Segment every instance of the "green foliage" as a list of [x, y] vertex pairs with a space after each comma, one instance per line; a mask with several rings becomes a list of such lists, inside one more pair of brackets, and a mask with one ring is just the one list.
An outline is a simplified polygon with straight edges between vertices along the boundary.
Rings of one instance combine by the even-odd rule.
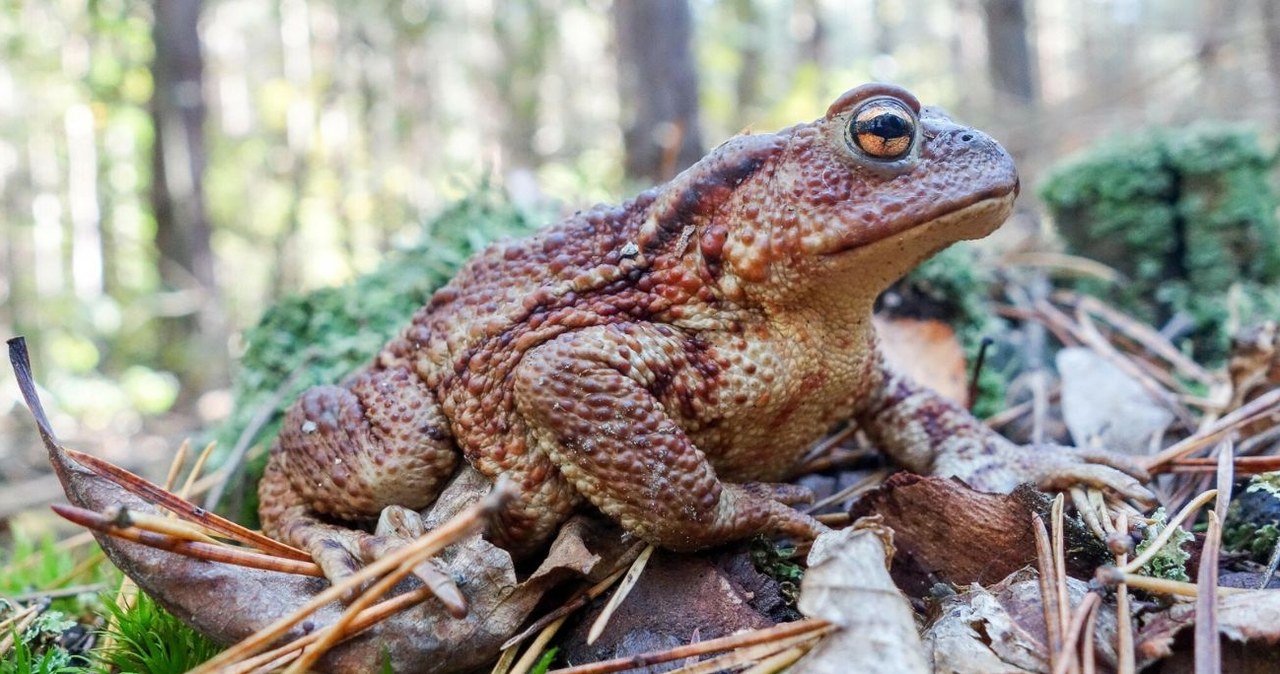
[[[186, 671], [215, 654], [219, 648], [155, 604], [149, 597], [141, 595], [127, 611], [116, 606], [111, 598], [94, 592], [56, 599], [22, 636], [8, 655], [0, 660], [0, 674], [36, 672], [101, 672], [103, 666], [115, 667], [114, 671], [142, 674]], [[9, 557], [0, 571], [0, 593], [11, 595], [54, 586], [86, 555], [58, 548], [51, 536], [36, 542], [20, 534], [15, 536]], [[109, 632], [115, 641], [111, 648], [101, 652], [81, 653], [82, 641], [73, 637], [79, 632], [98, 629], [105, 615], [113, 616], [116, 624]], [[86, 576], [76, 577], [76, 582], [100, 583], [112, 588], [119, 583], [120, 573], [108, 563], [99, 564]], [[0, 619], [8, 617], [0, 602]], [[91, 659], [98, 665], [89, 667]]]
[[799, 557], [794, 546], [778, 544], [766, 537], [758, 536], [751, 541], [749, 550], [753, 564], [757, 571], [772, 578], [779, 583], [780, 591], [788, 606], [794, 609], [799, 597], [799, 588], [806, 569], [795, 560]]
[[552, 647], [542, 654], [537, 662], [530, 671], [530, 674], [545, 674], [549, 671], [551, 666], [558, 654], [559, 647]]
[[[87, 672], [87, 661], [74, 634], [93, 627], [99, 599], [93, 592], [58, 598], [16, 639], [14, 648], [0, 660], [0, 674], [35, 672]], [[58, 549], [52, 536], [35, 541], [19, 533], [14, 537], [10, 554], [0, 561], [0, 594], [15, 595], [53, 586], [66, 577], [78, 562], [78, 556], [71, 551]], [[100, 564], [85, 577], [77, 577], [76, 582], [114, 581], [120, 576], [110, 565]], [[0, 621], [21, 609], [0, 600]]]
[[337, 383], [361, 366], [367, 364], [393, 335], [407, 325], [414, 312], [425, 304], [433, 291], [449, 280], [466, 259], [495, 238], [527, 234], [541, 223], [532, 215], [518, 210], [498, 191], [486, 186], [460, 201], [430, 223], [421, 243], [390, 254], [377, 269], [344, 286], [323, 289], [285, 299], [267, 311], [258, 324], [244, 334], [248, 344], [233, 385], [237, 408], [218, 432], [221, 447], [232, 447], [264, 406], [271, 406], [271, 422], [257, 433], [257, 441], [268, 444], [274, 436], [285, 408], [309, 386]]
[[[18, 531], [13, 538], [8, 557], [0, 559], [0, 595], [14, 595], [54, 587], [65, 579], [67, 575], [86, 554], [77, 554], [69, 550], [59, 549], [52, 536], [46, 536], [36, 541]], [[78, 583], [110, 583], [119, 579], [119, 574], [110, 564], [98, 564], [90, 571], [74, 579]], [[86, 606], [96, 601], [93, 595], [78, 596], [59, 598], [53, 602], [52, 609], [78, 615], [84, 613]]]
[[1264, 563], [1269, 560], [1280, 538], [1280, 472], [1270, 472], [1254, 476], [1247, 487], [1232, 500], [1223, 527], [1223, 547], [1228, 550], [1246, 553], [1255, 561]]
[[[1268, 285], [1280, 280], [1280, 235], [1275, 214], [1279, 201], [1270, 181], [1276, 158], [1262, 149], [1255, 130], [1209, 122], [1178, 129], [1162, 129], [1107, 142], [1053, 170], [1039, 192], [1071, 251], [1108, 264], [1126, 276], [1126, 282], [1102, 289], [1095, 283], [1083, 283], [1087, 291], [1106, 294], [1145, 321], [1160, 322], [1182, 312], [1190, 317], [1198, 329], [1196, 350], [1202, 356], [1219, 357], [1225, 352], [1228, 324], [1234, 310], [1244, 317], [1273, 315], [1280, 306], [1280, 291]], [[1232, 290], [1233, 302], [1223, 301]]]
[[0, 662], [0, 674], [76, 674], [95, 671], [72, 663], [71, 656], [66, 650], [56, 648], [38, 649], [24, 636], [16, 640], [13, 648]]
[[[1185, 582], [1190, 580], [1185, 569], [1191, 554], [1181, 547], [1186, 543], [1194, 540], [1194, 535], [1184, 529], [1179, 529], [1151, 560], [1142, 568], [1145, 574], [1154, 577]], [[1138, 544], [1136, 552], [1140, 555], [1148, 548], [1167, 526], [1167, 515], [1162, 506], [1152, 516], [1153, 522], [1143, 531], [1143, 541]]]
[[219, 646], [189, 627], [161, 608], [146, 594], [138, 593], [132, 607], [125, 609], [108, 600], [104, 602], [107, 610], [114, 619], [114, 627], [107, 632], [113, 640], [110, 647], [97, 655], [103, 663], [117, 671], [144, 674], [181, 674], [211, 658], [221, 650]]

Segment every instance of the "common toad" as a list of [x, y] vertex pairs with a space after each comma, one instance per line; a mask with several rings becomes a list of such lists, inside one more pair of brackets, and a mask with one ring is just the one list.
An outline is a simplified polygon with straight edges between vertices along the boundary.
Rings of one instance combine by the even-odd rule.
[[823, 526], [790, 506], [807, 495], [795, 486], [779, 485], [813, 442], [851, 418], [897, 462], [913, 472], [958, 476], [976, 488], [1001, 492], [1027, 481], [1047, 488], [1086, 483], [1143, 500], [1142, 471], [1102, 452], [1038, 451], [1013, 445], [960, 408], [885, 367], [870, 317], [876, 295], [921, 261], [955, 241], [986, 236], [1008, 216], [1020, 186], [1012, 159], [993, 139], [919, 103], [910, 93], [891, 85], [870, 83], [839, 96], [822, 118], [774, 133], [733, 137], [669, 183], [645, 192], [624, 205], [583, 211], [525, 240], [496, 243], [470, 261], [369, 365], [342, 385], [310, 388], [289, 410], [260, 487], [262, 522], [267, 533], [312, 552], [332, 579], [387, 550], [388, 539], [334, 524], [376, 519], [388, 506], [417, 510], [431, 503], [463, 457], [488, 478], [510, 477], [520, 496], [492, 525], [490, 538], [519, 557], [536, 552], [570, 514], [588, 503], [640, 538], [674, 550], [697, 549], [765, 532], [812, 538]]

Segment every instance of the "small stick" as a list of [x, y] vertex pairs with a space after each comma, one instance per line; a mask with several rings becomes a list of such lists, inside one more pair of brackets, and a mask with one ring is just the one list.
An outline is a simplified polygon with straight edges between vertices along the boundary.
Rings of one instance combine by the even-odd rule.
[[[1052, 577], [1057, 595], [1057, 605], [1058, 633], [1063, 635], [1062, 650], [1059, 666], [1064, 659], [1070, 664], [1074, 641], [1069, 637], [1070, 609], [1069, 595], [1067, 588], [1065, 567], [1064, 518], [1065, 500], [1063, 494], [1059, 493], [1054, 499], [1051, 507], [1052, 525], [1052, 546], [1053, 556]], [[1068, 668], [1075, 673], [1076, 669], [1073, 663]]]
[[638, 582], [655, 548], [650, 544], [645, 547], [634, 561], [609, 600], [589, 629], [586, 645], [593, 645], [603, 632], [612, 616]]
[[615, 584], [629, 568], [631, 563], [646, 544], [639, 542], [626, 551], [620, 558], [618, 566], [609, 575], [586, 590], [577, 594], [563, 605], [537, 620], [524, 630], [503, 643], [501, 647], [504, 651], [511, 648], [547, 626], [561, 617], [568, 615], [595, 599]]
[[[1198, 596], [1198, 592], [1196, 584], [1146, 576], [1130, 572], [1125, 572], [1116, 567], [1108, 566], [1098, 567], [1095, 573], [1095, 580], [1107, 586], [1125, 584], [1132, 588], [1156, 594], [1194, 598]], [[1218, 596], [1257, 591], [1244, 588], [1218, 587]]]
[[178, 539], [168, 535], [155, 533], [137, 527], [119, 528], [115, 522], [94, 511], [61, 504], [55, 504], [50, 507], [62, 517], [87, 528], [137, 543], [191, 557], [261, 569], [308, 576], [323, 577], [321, 570], [314, 562], [305, 562], [273, 556], [227, 545]]
[[1081, 635], [1090, 615], [1095, 611], [1102, 598], [1096, 592], [1088, 592], [1079, 606], [1077, 606], [1068, 626], [1065, 639], [1065, 647], [1061, 657], [1057, 662], [1053, 670], [1053, 674], [1065, 674], [1070, 669], [1074, 669], [1077, 664], [1076, 660], [1078, 651], [1077, 646], [1081, 639]]
[[555, 670], [547, 674], [607, 674], [726, 650], [751, 646], [803, 634], [819, 636], [834, 630], [838, 627], [822, 619], [805, 619], [768, 628], [680, 646], [663, 651], [642, 654]]
[[756, 662], [778, 653], [805, 647], [801, 652], [808, 651], [820, 636], [811, 634], [799, 635], [734, 650], [706, 660], [690, 664], [675, 670], [671, 670], [668, 674], [712, 674], [736, 668], [752, 662]]
[[[1127, 583], [1121, 582], [1116, 588], [1117, 651], [1118, 667], [1118, 674], [1134, 674], [1136, 668], [1131, 617], [1131, 605]], [[1121, 535], [1129, 536], [1129, 518], [1125, 512], [1118, 513], [1116, 528]], [[1126, 546], [1115, 555], [1116, 565], [1125, 565], [1128, 555]]]
[[1190, 502], [1169, 521], [1167, 525], [1142, 554], [1126, 565], [1119, 567], [1121, 571], [1128, 573], [1134, 572], [1140, 569], [1150, 561], [1170, 539], [1185, 520], [1194, 512], [1217, 496], [1217, 490], [1210, 490], [1202, 493]]
[[[1280, 456], [1236, 456], [1233, 461], [1232, 470], [1237, 475], [1251, 475], [1280, 470]], [[1191, 473], [1212, 472], [1218, 469], [1218, 459], [1211, 457], [1181, 458], [1169, 464], [1169, 473]]]
[[311, 561], [311, 556], [301, 550], [284, 544], [230, 521], [180, 498], [141, 478], [108, 462], [88, 454], [70, 449], [64, 449], [67, 456], [104, 478], [112, 480], [138, 497], [174, 512], [186, 520], [198, 523], [231, 539], [262, 551], [300, 561]]
[[189, 498], [196, 480], [201, 474], [216, 445], [216, 441], [211, 441], [205, 447], [197, 458], [196, 462], [189, 474], [181, 489], [177, 494], [181, 498], [185, 499]]
[[1086, 345], [1093, 349], [1096, 353], [1131, 377], [1149, 394], [1157, 401], [1161, 403], [1181, 421], [1189, 426], [1194, 423], [1186, 409], [1179, 405], [1171, 392], [1151, 377], [1148, 373], [1128, 359], [1107, 340], [1098, 329], [1092, 318], [1083, 309], [1077, 308], [1075, 315], [1082, 336]]
[[170, 465], [168, 473], [162, 487], [168, 491], [172, 491], [175, 484], [182, 466], [190, 449], [191, 442], [189, 438], [182, 441]]
[[544, 627], [526, 649], [524, 653], [511, 669], [510, 674], [525, 674], [535, 665], [549, 643], [567, 619], [569, 615], [562, 615]]
[[1126, 334], [1150, 350], [1185, 375], [1206, 386], [1212, 386], [1219, 383], [1218, 378], [1186, 356], [1170, 343], [1168, 339], [1150, 327], [1133, 319], [1094, 297], [1070, 291], [1054, 292], [1053, 300], [1079, 307], [1088, 312], [1097, 315], [1121, 332]]
[[1217, 599], [1219, 556], [1222, 541], [1220, 519], [1229, 504], [1234, 477], [1232, 471], [1234, 447], [1229, 439], [1220, 447], [1218, 456], [1217, 493], [1214, 509], [1208, 513], [1208, 525], [1201, 553], [1197, 581], [1198, 590], [1194, 637], [1194, 662], [1196, 674], [1220, 674], [1222, 668], [1217, 609]]
[[102, 510], [101, 515], [120, 528], [134, 527], [184, 540], [197, 541], [218, 545], [223, 543], [214, 538], [202, 527], [190, 522], [133, 510], [117, 505], [111, 505]]
[[[15, 602], [24, 602], [43, 598], [54, 599], [63, 598], [88, 593], [97, 593], [107, 588], [107, 583], [99, 582], [54, 589], [33, 591], [0, 598]], [[0, 630], [4, 630], [4, 622], [0, 622]]]
[[873, 472], [857, 482], [826, 497], [814, 503], [805, 510], [806, 514], [811, 514], [822, 508], [835, 503], [840, 503], [854, 496], [874, 488], [884, 481], [892, 471], [884, 468]]
[[33, 605], [1, 624], [5, 627], [6, 634], [0, 640], [0, 657], [4, 657], [16, 642], [16, 637], [26, 631], [31, 625], [48, 607], [48, 602]]
[[[308, 633], [279, 647], [242, 661], [227, 668], [226, 674], [245, 674], [252, 671], [273, 671], [293, 660], [301, 650], [315, 641], [321, 636], [319, 631]], [[351, 626], [350, 636], [354, 636], [405, 608], [418, 604], [433, 596], [430, 588], [421, 587], [379, 603], [361, 612]]]
[[1262, 417], [1276, 412], [1275, 408], [1280, 407], [1280, 389], [1276, 389], [1264, 394], [1224, 416], [1205, 428], [1200, 429], [1198, 433], [1170, 446], [1158, 454], [1147, 459], [1144, 467], [1154, 473], [1166, 464], [1204, 447], [1221, 441], [1229, 433]]
[[1099, 601], [1088, 614], [1087, 623], [1083, 635], [1083, 640], [1081, 648], [1082, 666], [1083, 674], [1096, 674], [1096, 655], [1094, 645], [1094, 636], [1096, 629]]
[[775, 674], [783, 671], [804, 656], [813, 646], [797, 646], [775, 654], [762, 660], [748, 669], [743, 670], [741, 674]]
[[1045, 622], [1049, 644], [1051, 666], [1056, 666], [1062, 647], [1062, 636], [1059, 630], [1060, 624], [1058, 620], [1057, 595], [1050, 584], [1053, 577], [1051, 546], [1048, 532], [1043, 521], [1038, 514], [1033, 514], [1033, 531], [1035, 539], [1039, 574], [1039, 583], [1042, 600], [1043, 617]]
[[488, 496], [409, 545], [384, 556], [348, 577], [344, 582], [331, 586], [314, 597], [291, 615], [282, 618], [204, 663], [188, 674], [210, 674], [267, 646], [321, 607], [344, 596], [352, 589], [389, 572], [414, 555], [420, 548], [434, 545], [441, 540], [456, 540], [505, 504], [513, 495], [511, 485], [500, 479]]

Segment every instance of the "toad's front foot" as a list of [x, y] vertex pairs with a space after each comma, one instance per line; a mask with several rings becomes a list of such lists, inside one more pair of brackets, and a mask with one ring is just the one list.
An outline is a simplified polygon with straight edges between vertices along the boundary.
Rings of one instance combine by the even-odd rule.
[[1114, 493], [1141, 505], [1154, 505], [1157, 497], [1143, 485], [1151, 479], [1147, 471], [1127, 456], [1100, 450], [1086, 450], [1056, 445], [1045, 445], [1041, 447], [1019, 446], [994, 437], [979, 451], [965, 453], [957, 457], [942, 457], [934, 467], [934, 474], [955, 476], [981, 491], [1008, 492], [1020, 484], [1030, 483], [1045, 491], [1058, 491], [1080, 486], [1091, 487]]

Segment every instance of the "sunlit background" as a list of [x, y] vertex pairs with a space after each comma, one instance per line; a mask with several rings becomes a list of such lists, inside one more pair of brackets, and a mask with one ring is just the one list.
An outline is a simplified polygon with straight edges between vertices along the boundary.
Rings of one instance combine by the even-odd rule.
[[[1272, 0], [751, 0], [656, 2], [666, 14], [642, 19], [641, 0], [533, 0], [487, 1], [189, 0], [4, 0], [0, 13], [0, 335], [26, 335], [60, 429], [84, 443], [111, 443], [144, 429], [158, 437], [177, 437], [224, 415], [241, 331], [279, 296], [346, 281], [373, 267], [389, 248], [418, 239], [426, 222], [448, 204], [486, 185], [504, 190], [520, 205], [566, 209], [622, 199], [683, 165], [684, 149], [701, 152], [743, 129], [766, 131], [819, 116], [840, 92], [866, 80], [893, 80], [1001, 139], [1019, 157], [1024, 185], [1033, 185], [1047, 166], [1081, 147], [1147, 126], [1220, 119], [1251, 121], [1271, 136], [1280, 117], [1280, 10]], [[623, 139], [650, 99], [679, 74], [695, 106], [638, 133], [670, 149], [646, 167], [634, 167]], [[11, 375], [0, 378], [0, 454], [32, 445]], [[633, 52], [653, 40], [686, 47], [667, 54], [682, 70], [649, 72]], [[1034, 212], [1034, 190], [1024, 189], [1024, 204]]]

